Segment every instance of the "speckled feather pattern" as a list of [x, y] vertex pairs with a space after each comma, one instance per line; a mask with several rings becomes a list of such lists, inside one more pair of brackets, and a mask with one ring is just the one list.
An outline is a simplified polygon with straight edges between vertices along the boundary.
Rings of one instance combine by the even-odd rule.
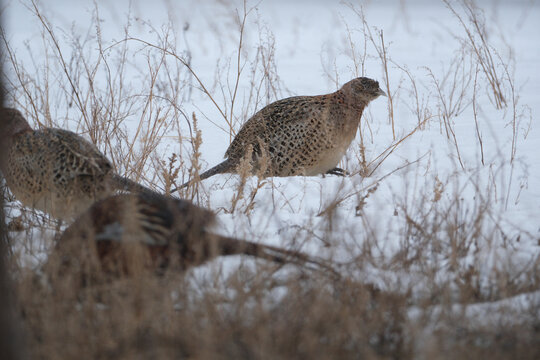
[[110, 194], [112, 190], [106, 180], [112, 175], [113, 171], [111, 163], [98, 150], [95, 146], [76, 134], [65, 130], [49, 128], [35, 131], [25, 132], [14, 137], [7, 154], [7, 167], [5, 176], [9, 187], [17, 199], [27, 206], [31, 206], [59, 218], [71, 217], [83, 211], [96, 200]]
[[311, 176], [324, 173], [335, 168], [354, 138], [364, 109], [371, 101], [384, 94], [377, 81], [362, 77], [350, 81], [337, 91], [326, 95], [290, 97], [271, 103], [256, 113], [243, 125], [226, 152], [226, 161], [202, 174], [201, 179], [223, 172], [235, 172], [240, 160], [246, 157], [251, 149], [254, 170], [263, 176], [285, 176], [304, 175]]
[[[199, 175], [198, 179], [202, 180], [221, 173], [236, 173], [241, 161], [251, 156], [252, 173], [262, 177], [277, 176], [285, 177], [298, 175], [311, 176], [323, 174], [335, 169], [355, 137], [364, 108], [373, 100], [382, 95], [387, 96], [380, 88], [377, 81], [364, 77], [360, 77], [347, 82], [336, 92], [324, 95], [312, 96], [298, 96], [279, 100], [266, 106], [247, 120], [235, 137], [226, 152], [224, 161]], [[192, 180], [183, 184], [172, 192], [192, 184]]]
[[356, 129], [360, 120], [363, 106], [353, 106], [345, 101], [345, 96], [339, 92], [327, 95], [292, 97], [275, 102], [262, 109], [246, 122], [233, 141], [226, 153], [226, 157], [233, 161], [241, 159], [245, 154], [247, 146], [251, 145], [255, 156], [267, 155], [270, 161], [269, 167], [263, 175], [271, 176], [314, 175], [327, 171], [335, 167], [345, 152], [356, 133]]

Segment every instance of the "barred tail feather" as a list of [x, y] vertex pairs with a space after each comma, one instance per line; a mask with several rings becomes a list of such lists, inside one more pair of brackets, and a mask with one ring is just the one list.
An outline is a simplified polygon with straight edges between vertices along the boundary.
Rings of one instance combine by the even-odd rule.
[[259, 244], [248, 241], [217, 235], [213, 235], [217, 243], [218, 253], [225, 255], [247, 255], [271, 261], [280, 264], [293, 264], [313, 271], [325, 273], [339, 278], [340, 276], [332, 267], [323, 260], [316, 259], [300, 252], [282, 249], [274, 246]]
[[[228, 159], [206, 171], [199, 175], [199, 180], [203, 180], [210, 177], [215, 175], [218, 174], [230, 172], [234, 169], [234, 164]], [[186, 182], [180, 186], [172, 190], [171, 193], [172, 193], [178, 190], [186, 187], [194, 182], [193, 178], [192, 180]]]

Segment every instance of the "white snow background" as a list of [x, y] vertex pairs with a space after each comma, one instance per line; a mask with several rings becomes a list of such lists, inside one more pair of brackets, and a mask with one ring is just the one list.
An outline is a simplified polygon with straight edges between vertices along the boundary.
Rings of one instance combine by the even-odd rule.
[[[381, 29], [387, 49], [389, 87], [392, 95], [396, 139], [392, 136], [388, 98], [375, 99], [364, 112], [362, 126], [368, 163], [418, 126], [412, 76], [426, 123], [397, 146], [369, 178], [359, 175], [360, 139], [358, 134], [341, 166], [353, 174], [349, 177], [321, 176], [264, 179], [253, 200], [249, 197], [259, 184], [256, 177], [248, 178], [243, 197], [233, 211], [231, 204], [238, 191], [239, 175], [220, 174], [204, 181], [195, 202], [218, 212], [216, 232], [298, 250], [346, 264], [364, 259], [368, 250], [370, 260], [353, 267], [341, 266], [344, 273], [395, 291], [413, 290], [412, 297], [435, 293], [434, 284], [456, 284], [470, 266], [478, 270], [476, 277], [488, 294], [500, 271], [513, 274], [524, 287], [540, 269], [540, 155], [540, 128], [538, 118], [540, 107], [540, 4], [532, 1], [480, 1], [489, 44], [496, 53], [494, 61], [505, 88], [506, 106], [498, 110], [482, 70], [478, 71], [476, 90], [478, 131], [474, 119], [473, 96], [474, 80], [452, 94], [453, 75], [476, 62], [460, 52], [467, 35], [456, 17], [442, 1], [378, 1], [354, 2], [352, 6], [336, 1], [247, 1], [248, 13], [240, 58], [244, 66], [232, 115], [236, 132], [251, 113], [280, 98], [298, 95], [314, 95], [332, 92], [354, 77], [365, 76], [378, 80], [385, 91], [385, 74], [374, 45], [364, 37], [365, 26], [357, 12], [362, 9], [368, 27], [377, 41]], [[178, 54], [189, 60], [192, 68], [215, 97], [216, 104], [230, 113], [230, 99], [235, 85], [242, 2], [158, 1], [98, 1], [103, 46], [120, 46], [128, 16], [130, 20], [129, 36], [156, 44], [158, 35], [171, 28], [176, 37], [171, 38]], [[192, 112], [197, 116], [203, 142], [201, 148], [202, 171], [221, 162], [230, 141], [228, 127], [217, 108], [180, 63], [169, 55], [167, 62], [181, 69], [182, 94], [176, 105], [191, 119]], [[48, 57], [44, 55], [43, 27], [28, 1], [5, 1], [2, 13], [6, 37], [20, 64], [29, 69], [45, 69]], [[92, 21], [96, 7], [91, 1], [41, 1], [38, 5], [60, 40], [60, 47], [68, 55], [72, 50], [74, 35], [93, 44], [84, 50], [98, 58]], [[145, 69], [146, 55], [160, 52], [136, 40], [128, 41], [131, 51], [125, 71], [132, 91], [143, 94], [148, 92], [141, 69]], [[275, 69], [268, 69], [279, 87], [274, 93], [265, 87], [257, 103], [250, 99], [252, 62], [259, 56], [270, 55], [273, 46]], [[192, 149], [188, 124], [184, 119], [168, 133], [155, 152], [155, 158], [165, 160], [174, 152], [188, 158]], [[415, 244], [410, 223], [424, 219], [440, 220], [454, 217], [463, 228], [449, 229], [443, 226], [433, 234], [433, 242]], [[449, 119], [458, 145], [447, 133], [440, 115], [443, 109], [434, 79], [439, 81], [446, 100], [456, 102], [459, 90], [464, 93], [460, 111]], [[60, 125], [81, 133], [80, 116], [76, 107], [61, 103], [51, 108], [51, 117]], [[230, 270], [254, 261], [237, 257], [218, 260], [192, 272], [197, 283], [218, 269]], [[470, 232], [472, 246], [452, 258], [449, 232]], [[14, 88], [7, 98], [14, 106], [26, 105], [9, 64], [5, 68]], [[474, 217], [486, 203], [490, 206], [481, 223], [480, 236], [475, 236]], [[55, 77], [64, 77], [60, 71], [50, 79], [51, 95], [63, 91]], [[397, 266], [395, 260], [405, 254], [411, 258], [408, 267]], [[129, 131], [135, 132], [141, 114], [132, 114]], [[538, 308], [540, 301], [538, 294], [531, 294], [528, 305]], [[461, 4], [452, 2], [454, 8], [468, 21]], [[330, 216], [322, 212], [340, 198]], [[43, 106], [36, 117], [45, 123], [46, 114]], [[104, 51], [112, 63], [114, 53], [108, 49]], [[442, 190], [440, 200], [435, 198], [436, 187]], [[516, 90], [512, 99], [509, 78]], [[366, 54], [364, 69], [358, 62]], [[484, 164], [482, 157], [478, 133], [482, 140]], [[522, 304], [523, 296], [510, 303]], [[513, 137], [516, 151], [512, 160]], [[103, 86], [99, 77], [94, 86]], [[471, 313], [484, 313], [471, 307]], [[260, 62], [256, 70], [260, 80]]]

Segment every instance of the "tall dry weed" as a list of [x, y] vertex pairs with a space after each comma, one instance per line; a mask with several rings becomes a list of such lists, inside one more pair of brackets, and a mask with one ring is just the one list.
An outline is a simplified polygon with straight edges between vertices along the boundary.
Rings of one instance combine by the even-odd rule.
[[[308, 272], [297, 267], [278, 267], [258, 261], [241, 261], [232, 266], [219, 263], [182, 273], [171, 270], [161, 278], [141, 270], [138, 275], [104, 280], [91, 255], [75, 257], [89, 260], [67, 277], [57, 276], [62, 259], [51, 253], [56, 235], [65, 227], [41, 214], [20, 208], [9, 196], [6, 211], [12, 222], [21, 213], [22, 234], [13, 231], [7, 241], [9, 264], [18, 295], [18, 312], [23, 318], [29, 352], [37, 358], [249, 358], [370, 359], [435, 358], [538, 358], [540, 305], [535, 295], [540, 287], [540, 256], [522, 264], [514, 262], [510, 256], [520, 242], [533, 235], [509, 230], [505, 218], [499, 214], [501, 197], [509, 201], [510, 185], [501, 190], [498, 177], [508, 178], [504, 168], [493, 166], [493, 176], [486, 182], [472, 173], [464, 183], [459, 175], [468, 170], [453, 119], [468, 109], [474, 113], [469, 122], [474, 126], [483, 166], [491, 149], [484, 147], [478, 97], [487, 86], [496, 108], [511, 107], [513, 142], [510, 157], [512, 164], [517, 155], [520, 121], [527, 118], [527, 112], [518, 106], [519, 97], [510, 66], [499, 67], [496, 54], [486, 38], [481, 16], [471, 2], [462, 3], [472, 23], [447, 3], [466, 31], [466, 41], [444, 73], [425, 68], [424, 77], [392, 59], [389, 39], [371, 26], [358, 8], [361, 30], [348, 29], [348, 40], [355, 75], [364, 75], [367, 56], [379, 60], [387, 92], [392, 140], [379, 154], [368, 151], [376, 136], [368, 120], [361, 123], [359, 139], [360, 180], [347, 179], [336, 186], [335, 197], [323, 200], [328, 191], [322, 187], [315, 217], [282, 238], [282, 243], [297, 246], [316, 243], [329, 250], [329, 260], [343, 275], [341, 279]], [[32, 2], [32, 15], [42, 23], [45, 65], [37, 62], [34, 68], [22, 62], [2, 30], [1, 34], [6, 55], [8, 103], [23, 110], [36, 126], [68, 127], [88, 137], [110, 158], [119, 172], [164, 192], [188, 180], [196, 179], [204, 163], [201, 152], [203, 136], [199, 121], [211, 121], [231, 138], [254, 111], [283, 95], [284, 87], [278, 75], [273, 34], [261, 21], [257, 22], [258, 44], [254, 51], [245, 48], [246, 24], [257, 12], [246, 0], [238, 10], [228, 3], [221, 4], [231, 17], [237, 45], [216, 67], [215, 83], [208, 83], [196, 67], [189, 45], [190, 27], [186, 23], [179, 33], [172, 23], [160, 28], [145, 24], [155, 37], [151, 41], [132, 36], [132, 14], [127, 14], [124, 38], [110, 46], [100, 27], [99, 6], [95, 7], [87, 38], [53, 27], [37, 3]], [[265, 163], [253, 170], [248, 156], [239, 168], [240, 175], [228, 206], [219, 211], [252, 220], [260, 201], [282, 202], [277, 208], [296, 209], [292, 199], [270, 179], [263, 179]], [[436, 173], [428, 151], [390, 170], [384, 166], [397, 149], [431, 126], [437, 126], [451, 144], [460, 165], [448, 177]], [[221, 118], [211, 119], [203, 111], [189, 114], [184, 106], [199, 91], [214, 107]], [[389, 180], [398, 178], [405, 185], [392, 193], [393, 214], [384, 213], [386, 204], [376, 202]], [[195, 181], [180, 194], [184, 197], [204, 205], [213, 192]], [[397, 109], [407, 97], [413, 125], [400, 133]], [[353, 216], [361, 226], [357, 234], [346, 227], [345, 216]], [[160, 146], [171, 136], [180, 144], [172, 150]], [[132, 57], [144, 57], [146, 66], [138, 67], [128, 61]], [[485, 304], [492, 306], [481, 320], [470, 314], [485, 311]], [[184, 35], [185, 48], [178, 47], [177, 33]], [[248, 229], [244, 235], [256, 237], [256, 229]], [[353, 34], [362, 34], [363, 43], [356, 42]], [[250, 86], [246, 93], [239, 89], [246, 81]], [[253, 182], [249, 177], [253, 171], [261, 176]], [[372, 208], [381, 210], [374, 220]]]

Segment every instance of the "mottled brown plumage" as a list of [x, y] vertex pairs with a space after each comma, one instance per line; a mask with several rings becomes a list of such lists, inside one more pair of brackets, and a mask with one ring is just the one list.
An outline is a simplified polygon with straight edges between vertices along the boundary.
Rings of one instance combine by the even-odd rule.
[[386, 95], [379, 87], [378, 82], [367, 78], [361, 77], [347, 83], [334, 93], [317, 96], [300, 96], [283, 99], [268, 105], [251, 117], [242, 127], [225, 153], [226, 160], [199, 176], [201, 180], [219, 173], [235, 172], [241, 160], [248, 155], [250, 148], [252, 152], [252, 164], [255, 171], [262, 170], [264, 176], [288, 176], [301, 175], [310, 176], [327, 173], [340, 173], [336, 166], [345, 153], [355, 136], [363, 110], [371, 101], [382, 95]]
[[2, 127], [1, 142], [0, 168], [12, 193], [26, 206], [42, 210], [59, 219], [73, 218], [85, 210], [95, 201], [111, 194], [116, 190], [152, 191], [115, 173], [110, 162], [94, 145], [75, 133], [66, 130], [51, 128], [33, 130], [18, 110], [5, 108], [1, 110], [4, 123]]
[[[207, 228], [214, 222], [214, 216], [212, 212], [194, 205], [187, 201], [154, 194], [123, 194], [109, 197], [94, 204], [69, 227], [58, 241], [55, 252], [62, 257], [60, 269], [62, 273], [82, 271], [87, 272], [102, 273], [115, 278], [134, 274], [143, 269], [154, 271], [160, 274], [166, 267], [181, 271], [202, 264], [219, 256], [244, 254], [268, 260], [282, 264], [291, 263], [324, 267], [317, 262], [300, 253], [210, 233]], [[90, 266], [92, 259], [97, 260]]]

